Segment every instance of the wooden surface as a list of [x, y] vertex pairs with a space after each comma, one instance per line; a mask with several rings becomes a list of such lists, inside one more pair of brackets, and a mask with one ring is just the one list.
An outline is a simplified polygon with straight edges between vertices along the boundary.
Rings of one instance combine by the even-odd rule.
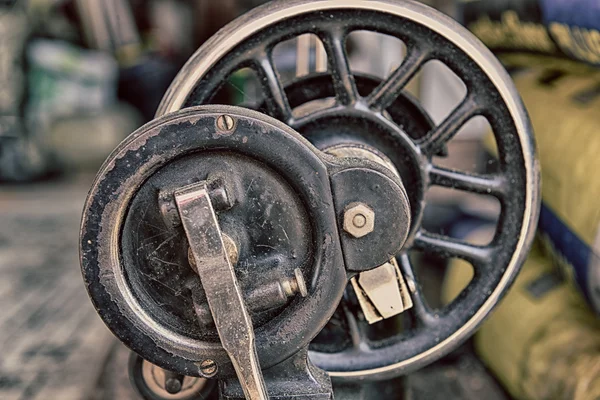
[[[73, 180], [14, 186], [0, 185], [0, 400], [24, 399], [99, 400], [123, 399], [130, 400], [139, 398], [131, 385], [127, 372], [128, 351], [113, 338], [94, 311], [83, 284], [78, 261], [78, 235], [81, 211], [87, 190], [91, 185], [91, 176]], [[376, 397], [412, 400], [507, 399], [498, 385], [468, 348], [452, 358], [441, 361], [410, 376], [403, 382], [404, 389], [400, 392], [392, 387], [390, 394]], [[380, 393], [386, 388], [379, 383], [375, 388], [367, 387], [353, 391], [356, 398], [371, 399], [375, 389]]]
[[92, 395], [108, 352], [114, 340], [93, 309], [84, 287], [79, 267], [78, 252], [78, 235], [81, 212], [86, 193], [91, 184], [91, 177], [74, 180], [13, 186], [0, 185], [0, 400], [23, 399], [87, 399]]

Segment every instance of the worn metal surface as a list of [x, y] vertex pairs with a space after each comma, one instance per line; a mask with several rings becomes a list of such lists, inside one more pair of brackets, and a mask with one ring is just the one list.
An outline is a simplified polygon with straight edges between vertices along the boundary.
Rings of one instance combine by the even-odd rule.
[[[510, 398], [473, 352], [471, 346], [465, 345], [459, 352], [405, 377], [389, 381], [369, 382], [344, 382], [334, 381], [335, 399], [350, 400], [479, 400], [483, 399], [496, 400], [509, 400]], [[98, 400], [140, 400], [139, 394], [134, 391], [126, 371], [130, 352], [119, 342], [115, 348], [104, 366], [104, 371], [96, 391]], [[217, 389], [210, 398], [206, 391], [196, 400], [217, 399]]]
[[[216, 381], [203, 378], [184, 376], [163, 369], [146, 361], [137, 354], [124, 349], [120, 344], [114, 348], [113, 352], [107, 360], [107, 364], [100, 378], [100, 382], [94, 397], [99, 400], [117, 399], [128, 400], [132, 399], [157, 400], [205, 400], [210, 397], [215, 399], [216, 391]], [[127, 379], [127, 383], [118, 382], [123, 377]], [[119, 363], [114, 365], [116, 355]], [[111, 374], [110, 378], [106, 374]]]
[[[266, 319], [256, 315], [255, 330], [259, 359], [263, 368], [267, 368], [287, 358], [304, 346], [318, 333], [336, 307], [347, 281], [339, 240], [337, 220], [330, 189], [329, 174], [325, 164], [301, 137], [284, 125], [251, 111], [228, 107], [214, 106], [170, 116], [144, 127], [124, 142], [105, 165], [90, 193], [83, 221], [82, 238], [82, 267], [91, 297], [99, 312], [114, 333], [129, 346], [157, 365], [188, 375], [201, 376], [199, 364], [208, 357], [218, 365], [220, 374], [226, 375], [234, 373], [229, 358], [218, 342], [218, 337], [198, 324], [191, 301], [191, 287], [185, 284], [194, 273], [187, 260], [187, 243], [181, 231], [174, 230], [161, 218], [156, 189], [162, 175], [173, 187], [184, 186], [199, 178], [206, 179], [208, 171], [227, 173], [242, 179], [225, 181], [237, 182], [231, 189], [239, 203], [219, 216], [221, 229], [233, 238], [240, 247], [239, 276], [250, 282], [282, 270], [286, 279], [295, 276], [295, 269], [301, 267], [309, 296], [295, 296], [283, 310]], [[229, 135], [215, 135], [216, 119], [225, 113], [237, 117], [236, 130]], [[160, 263], [166, 275], [153, 277], [152, 260]], [[261, 195], [266, 200], [265, 207], [256, 206]], [[132, 234], [118, 236], [123, 228]], [[136, 205], [135, 197], [146, 200]], [[185, 313], [187, 309], [193, 314], [190, 320]], [[130, 226], [126, 212], [133, 216]], [[226, 164], [217, 161], [229, 157]]]
[[[367, 224], [361, 229], [354, 228], [352, 233], [345, 232], [341, 237], [342, 246], [347, 270], [357, 272], [373, 269], [385, 263], [401, 251], [407, 239], [411, 224], [409, 203], [403, 184], [393, 172], [377, 163], [368, 161], [372, 164], [367, 167], [347, 168], [332, 175], [331, 182], [337, 210], [342, 210], [339, 214], [341, 230], [346, 222], [346, 214], [357, 210], [362, 212], [372, 219], [372, 224]], [[362, 234], [356, 236], [357, 231]]]
[[[307, 356], [307, 349], [302, 349], [293, 356], [279, 364], [263, 371], [265, 378], [269, 385], [269, 399], [274, 400], [294, 400], [298, 399], [315, 400], [329, 400], [333, 398], [331, 383], [329, 376], [323, 371], [315, 367], [310, 361]], [[224, 400], [244, 400], [243, 391], [238, 381], [230, 379], [226, 379], [221, 385], [220, 398]]]
[[[256, 314], [275, 309], [278, 309], [286, 305], [291, 298], [298, 294], [304, 297], [308, 294], [305, 282], [302, 277], [299, 285], [299, 281], [295, 276], [294, 278], [271, 280], [261, 280], [257, 282], [251, 287], [246, 289], [243, 294], [244, 301], [250, 313]], [[204, 326], [209, 326], [214, 323], [210, 309], [207, 303], [194, 304], [196, 315], [200, 323]], [[301, 274], [300, 269], [295, 269], [299, 274]], [[236, 264], [232, 259], [232, 264]]]
[[[260, 371], [269, 371], [268, 391], [276, 398], [288, 398], [306, 385], [306, 397], [319, 399], [331, 396], [330, 382], [324, 372], [312, 366], [306, 357], [307, 346], [339, 304], [347, 280], [358, 267], [361, 271], [376, 267], [400, 250], [408, 232], [408, 206], [400, 178], [381, 164], [367, 159], [332, 157], [320, 152], [294, 131], [263, 114], [235, 107], [205, 106], [167, 116], [138, 130], [110, 156], [89, 195], [82, 228], [82, 267], [92, 300], [107, 324], [122, 341], [154, 363], [186, 375], [214, 376], [228, 383], [221, 389], [224, 396], [235, 387], [235, 372], [247, 398], [267, 398]], [[345, 206], [362, 199], [379, 219], [371, 232], [377, 235], [372, 250], [352, 263], [342, 257], [340, 241]], [[227, 114], [236, 128], [224, 135], [217, 122]], [[222, 232], [226, 232], [235, 244], [235, 251], [227, 251]], [[344, 248], [367, 246], [362, 238]], [[229, 254], [239, 256], [238, 265], [232, 266]], [[207, 315], [203, 305], [207, 300], [211, 312]], [[350, 182], [351, 193], [342, 188]], [[214, 322], [214, 326], [204, 323], [210, 318]], [[214, 214], [218, 203], [222, 212]]]
[[[331, 132], [329, 139], [318, 135], [317, 147], [341, 137], [359, 138], [372, 145], [393, 161], [410, 196], [412, 226], [405, 250], [416, 250], [438, 254], [446, 258], [457, 257], [467, 259], [475, 266], [475, 278], [455, 303], [441, 310], [432, 310], [422, 296], [410, 259], [405, 252], [399, 254], [400, 269], [407, 280], [415, 306], [410, 310], [416, 322], [412, 328], [386, 340], [384, 345], [361, 342], [366, 351], [354, 348], [334, 354], [313, 351], [313, 360], [335, 376], [349, 379], [390, 377], [416, 369], [449, 352], [470, 335], [497, 303], [516, 275], [532, 240], [539, 212], [539, 168], [528, 118], [508, 75], [492, 54], [465, 29], [449, 18], [417, 2], [401, 1], [292, 0], [271, 3], [254, 10], [226, 27], [199, 49], [183, 68], [164, 98], [157, 115], [194, 105], [207, 103], [230, 74], [241, 67], [250, 67], [257, 72], [265, 94], [265, 112], [311, 138], [317, 130]], [[420, 227], [425, 198], [424, 194], [432, 185], [497, 197], [502, 207], [496, 236], [489, 246], [474, 246], [443, 235], [431, 234]], [[275, 45], [285, 39], [309, 32], [316, 34], [324, 44], [329, 60], [335, 104], [306, 114], [295, 115], [287, 90], [278, 79], [271, 55]], [[428, 60], [441, 60], [463, 81], [467, 89], [467, 96], [442, 123], [416, 136], [385, 115], [405, 86]], [[351, 72], [343, 43], [347, 35], [354, 30], [370, 30], [398, 37], [408, 46], [407, 55], [401, 66], [371, 92], [361, 93]], [[433, 158], [470, 118], [482, 114], [493, 128], [499, 152], [499, 172], [487, 175], [474, 175], [439, 167]], [[379, 147], [380, 137], [394, 138], [390, 147]], [[339, 136], [340, 126], [348, 129]], [[352, 127], [361, 133], [351, 135]]]
[[218, 221], [210, 199], [206, 182], [201, 182], [177, 190], [174, 195], [180, 214], [181, 219], [196, 266], [219, 336], [221, 344], [231, 359], [238, 378], [248, 400], [266, 400], [268, 397], [256, 351], [254, 331], [233, 266], [226, 251]]
[[24, 185], [1, 185], [0, 190], [0, 351], [0, 398], [4, 400], [89, 399], [93, 392], [107, 355], [115, 340], [96, 314], [81, 283], [81, 275], [78, 269], [77, 239], [81, 210], [92, 176], [68, 180], [46, 182]]
[[368, 323], [371, 324], [394, 316], [400, 314], [413, 306], [409, 291], [399, 269], [396, 259], [392, 258], [388, 263], [369, 271], [362, 272], [351, 280], [352, 285], [362, 311]]

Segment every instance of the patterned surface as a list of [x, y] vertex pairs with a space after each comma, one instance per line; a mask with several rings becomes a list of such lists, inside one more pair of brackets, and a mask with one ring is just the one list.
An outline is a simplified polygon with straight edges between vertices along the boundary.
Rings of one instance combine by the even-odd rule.
[[5, 400], [14, 399], [89, 399], [113, 339], [96, 314], [87, 296], [80, 274], [77, 247], [80, 215], [85, 195], [91, 181], [87, 178], [66, 182], [33, 184], [18, 186], [0, 186], [0, 398]]

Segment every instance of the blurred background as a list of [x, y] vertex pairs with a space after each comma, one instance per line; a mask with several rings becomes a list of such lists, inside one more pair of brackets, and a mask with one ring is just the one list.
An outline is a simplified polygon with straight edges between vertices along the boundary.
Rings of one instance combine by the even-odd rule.
[[[163, 94], [190, 55], [225, 24], [264, 1], [254, 0], [0, 0], [0, 399], [83, 399], [136, 398], [127, 378], [127, 355], [96, 315], [82, 284], [77, 251], [80, 217], [87, 190], [105, 157], [130, 133], [152, 119]], [[594, 1], [577, 0], [586, 12], [574, 13], [567, 1], [507, 0], [437, 1], [426, 2], [462, 22], [497, 54], [511, 72], [529, 110], [538, 139], [545, 185], [538, 257], [524, 287], [539, 280], [543, 290], [532, 297], [512, 299], [474, 340], [449, 357], [408, 378], [404, 398], [531, 399], [600, 399], [600, 346], [595, 309], [600, 309], [600, 275], [597, 197], [600, 187], [595, 175], [600, 145], [597, 108], [600, 82], [596, 68], [600, 61], [600, 9]], [[429, 193], [425, 222], [428, 230], [480, 241], [492, 232], [501, 207], [495, 198], [442, 189]], [[407, 89], [420, 103], [434, 123], [439, 123], [462, 101], [467, 88], [445, 64], [431, 60], [411, 82]], [[471, 172], [484, 172], [494, 168], [494, 150], [487, 121], [478, 117], [468, 122], [437, 160], [439, 165]], [[347, 43], [352, 72], [386, 78], [403, 60], [405, 45], [398, 39], [371, 32], [354, 32]], [[275, 63], [284, 85], [297, 77], [328, 70], [323, 47], [316, 37], [305, 35], [276, 46]], [[424, 267], [419, 272], [428, 301], [436, 308], [451, 300], [469, 278], [460, 277], [447, 262], [422, 253], [416, 256]], [[261, 103], [260, 88], [252, 72], [241, 70], [231, 77], [218, 97], [218, 103], [255, 106]], [[556, 341], [535, 350], [535, 340], [567, 327], [580, 327]], [[533, 318], [525, 323], [514, 322], [519, 311]], [[557, 288], [565, 292], [550, 299], [543, 297]], [[550, 321], [560, 319], [566, 324], [553, 328]], [[517, 373], [529, 363], [533, 365], [525, 375]], [[547, 381], [558, 382], [548, 390]]]

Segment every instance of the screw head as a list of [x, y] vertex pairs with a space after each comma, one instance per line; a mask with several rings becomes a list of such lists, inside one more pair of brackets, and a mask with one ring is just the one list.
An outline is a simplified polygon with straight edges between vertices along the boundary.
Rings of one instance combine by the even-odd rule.
[[217, 130], [221, 133], [228, 133], [233, 131], [235, 127], [235, 121], [231, 116], [227, 115], [222, 115], [217, 118], [216, 124]]
[[218, 370], [217, 364], [212, 360], [211, 359], [207, 359], [203, 361], [202, 361], [200, 365], [200, 373], [205, 377], [209, 378], [215, 376]]
[[176, 394], [180, 392], [182, 388], [182, 381], [176, 378], [170, 378], [165, 382], [165, 387], [166, 391], [170, 394]]
[[374, 223], [375, 215], [372, 209], [363, 203], [354, 203], [347, 207], [344, 213], [343, 228], [349, 234], [356, 238], [362, 237], [370, 233], [374, 230]]

